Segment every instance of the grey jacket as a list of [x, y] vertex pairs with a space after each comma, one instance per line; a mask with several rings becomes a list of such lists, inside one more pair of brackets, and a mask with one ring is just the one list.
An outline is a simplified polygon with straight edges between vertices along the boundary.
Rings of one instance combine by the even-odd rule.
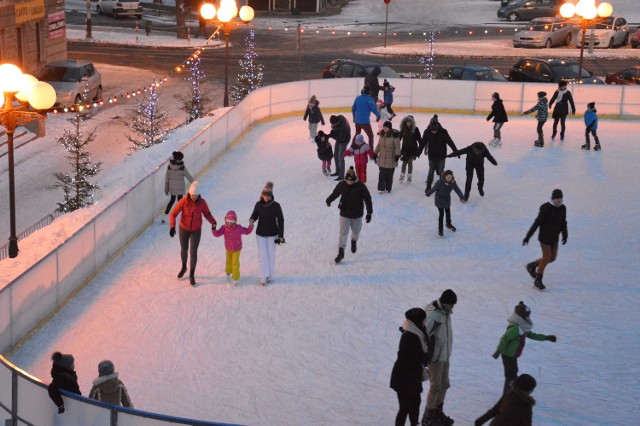
[[438, 300], [435, 300], [424, 308], [427, 314], [426, 326], [427, 334], [427, 338], [429, 342], [429, 352], [430, 358], [429, 362], [448, 362], [452, 352], [452, 346], [453, 338], [451, 322], [451, 313], [446, 311], [442, 306]]
[[165, 194], [174, 196], [186, 194], [185, 187], [185, 176], [192, 183], [194, 179], [184, 165], [183, 161], [170, 160], [170, 163], [167, 169], [165, 179]]
[[463, 194], [456, 183], [455, 179], [450, 182], [452, 183], [447, 183], [444, 179], [440, 178], [433, 187], [425, 192], [426, 195], [429, 196], [435, 192], [436, 194], [434, 202], [437, 208], [450, 208], [451, 204], [451, 193], [453, 189], [456, 193], [462, 201], [464, 198]]

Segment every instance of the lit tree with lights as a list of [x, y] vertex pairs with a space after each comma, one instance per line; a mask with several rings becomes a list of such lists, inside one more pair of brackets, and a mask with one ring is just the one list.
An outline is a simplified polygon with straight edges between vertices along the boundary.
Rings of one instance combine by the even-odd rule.
[[184, 78], [190, 85], [190, 94], [184, 95], [175, 95], [175, 97], [181, 104], [180, 109], [184, 111], [188, 114], [186, 121], [188, 123], [205, 115], [210, 103], [210, 98], [203, 93], [201, 89], [201, 84], [205, 78], [205, 74], [200, 67], [200, 57], [195, 55], [195, 58], [188, 60], [186, 65], [190, 74]]
[[64, 195], [64, 201], [58, 204], [57, 210], [64, 213], [70, 212], [93, 204], [93, 192], [100, 187], [89, 182], [89, 178], [95, 177], [101, 170], [101, 162], [95, 163], [91, 161], [90, 154], [86, 150], [87, 145], [94, 141], [95, 137], [95, 129], [84, 138], [80, 129], [80, 125], [82, 118], [79, 112], [76, 112], [73, 119], [69, 120], [75, 124], [74, 130], [64, 130], [64, 134], [58, 141], [67, 151], [68, 155], [66, 156], [73, 170], [73, 174], [69, 174], [58, 172], [53, 174], [58, 182], [55, 186], [63, 189]]
[[135, 132], [137, 136], [128, 135], [127, 137], [132, 144], [131, 150], [135, 151], [155, 145], [163, 142], [168, 133], [167, 113], [160, 111], [157, 104], [158, 100], [158, 90], [159, 85], [154, 78], [153, 83], [145, 93], [142, 100], [138, 102], [138, 109], [129, 114], [132, 122], [128, 127]]
[[234, 104], [240, 102], [246, 95], [262, 86], [263, 76], [263, 65], [256, 62], [258, 56], [255, 47], [255, 30], [250, 30], [249, 34], [244, 39], [245, 54], [239, 61], [241, 71], [237, 78], [237, 84], [233, 84], [231, 98]]
[[424, 56], [420, 58], [420, 63], [424, 65], [424, 70], [422, 78], [429, 79], [433, 79], [436, 77], [435, 74], [434, 69], [436, 53], [435, 44], [435, 31], [431, 30], [428, 36], [427, 41], [429, 45], [429, 52]]

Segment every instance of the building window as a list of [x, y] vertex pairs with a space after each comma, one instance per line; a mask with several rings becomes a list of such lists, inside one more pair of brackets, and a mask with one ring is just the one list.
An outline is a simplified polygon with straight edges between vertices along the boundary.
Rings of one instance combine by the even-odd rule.
[[23, 63], [22, 38], [22, 28], [20, 27], [16, 27], [16, 50], [18, 62], [19, 65], [21, 66], [25, 65]]
[[44, 47], [43, 42], [42, 31], [43, 27], [40, 22], [36, 22], [35, 26], [36, 48], [36, 62], [39, 66], [44, 60]]

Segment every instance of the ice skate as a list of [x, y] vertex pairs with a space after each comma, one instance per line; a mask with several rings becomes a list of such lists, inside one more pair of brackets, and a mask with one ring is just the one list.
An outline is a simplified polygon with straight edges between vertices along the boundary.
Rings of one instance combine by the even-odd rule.
[[399, 182], [402, 183], [404, 182], [405, 177], [405, 173], [401, 173], [400, 175]]
[[537, 264], [536, 262], [532, 262], [526, 265], [526, 269], [532, 278], [536, 279], [536, 270]]
[[496, 139], [496, 140], [493, 146], [496, 147], [501, 147], [502, 145], [501, 139]]
[[543, 275], [541, 274], [536, 274], [535, 280], [534, 281], [534, 285], [537, 289], [542, 290], [543, 290], [546, 288], [544, 284], [542, 282]]
[[266, 283], [270, 283], [272, 282], [272, 278], [270, 277], [266, 277]]
[[181, 279], [184, 275], [186, 272], [187, 268], [186, 264], [183, 264], [182, 267], [177, 276], [178, 279]]
[[534, 146], [537, 147], [544, 147], [544, 142], [543, 142], [539, 140], [535, 140], [534, 142]]
[[163, 224], [166, 223], [166, 219], [168, 216], [169, 215], [165, 213], [165, 215], [164, 213], [161, 219], [161, 223]]
[[457, 228], [453, 225], [450, 223], [448, 224], [446, 224], [447, 229], [448, 229], [453, 232], [456, 232]]
[[339, 250], [338, 254], [334, 260], [336, 264], [340, 263], [344, 258], [344, 248], [339, 248]]
[[598, 151], [601, 150], [601, 147], [599, 143], [596, 143], [594, 146], [594, 151]]
[[259, 283], [262, 286], [266, 286], [267, 282], [267, 279], [263, 277], [264, 278], [260, 278]]
[[454, 420], [452, 419], [444, 413], [443, 409], [443, 405], [442, 404], [437, 406], [439, 417], [441, 424], [446, 426], [450, 426], [454, 424]]
[[195, 277], [194, 275], [194, 271], [191, 271], [190, 274], [189, 279], [190, 285], [195, 287], [196, 285]]
[[325, 176], [329, 176], [328, 170], [327, 169], [323, 169], [322, 171]]
[[484, 195], [484, 189], [482, 187], [478, 187], [478, 191], [481, 197], [484, 197], [485, 193]]
[[427, 409], [425, 412], [421, 421], [421, 426], [445, 426], [441, 419], [439, 413], [438, 409]]
[[357, 241], [353, 240], [351, 240], [351, 251], [352, 253], [356, 253], [357, 251]]
[[586, 143], [582, 145], [581, 148], [581, 149], [586, 150], [590, 150], [590, 144], [588, 143]]
[[411, 183], [412, 181], [412, 174], [408, 174], [407, 177], [407, 183]]
[[444, 229], [440, 228], [438, 230], [438, 235], [441, 237], [443, 237], [443, 230]]

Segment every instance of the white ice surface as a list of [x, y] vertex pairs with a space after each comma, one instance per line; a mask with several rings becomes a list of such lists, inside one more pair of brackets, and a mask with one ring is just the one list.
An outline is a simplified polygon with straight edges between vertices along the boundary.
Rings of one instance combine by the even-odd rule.
[[[502, 362], [490, 358], [512, 309], [521, 300], [531, 306], [535, 332], [558, 335], [558, 343], [529, 341], [519, 362], [520, 370], [536, 377], [534, 425], [635, 425], [640, 417], [640, 372], [635, 361], [640, 350], [637, 328], [640, 242], [636, 231], [640, 201], [634, 181], [640, 149], [637, 143], [639, 122], [601, 120], [598, 130], [604, 151], [580, 151], [584, 129], [581, 119], [569, 119], [566, 141], [548, 142], [544, 149], [534, 148], [535, 119], [512, 116], [503, 130], [504, 147], [490, 148], [500, 166], [486, 165], [486, 196], [480, 199], [474, 184], [468, 204], [452, 199], [452, 215], [459, 232], [437, 236], [437, 210], [424, 193], [426, 158], [416, 161], [413, 183], [399, 185], [397, 172], [392, 193], [379, 195], [375, 189], [377, 167], [370, 162], [368, 187], [373, 194], [373, 221], [363, 226], [357, 255], [348, 252], [342, 265], [332, 263], [337, 250], [338, 216], [337, 201], [329, 209], [324, 202], [336, 183], [322, 175], [314, 146], [306, 138], [306, 123], [299, 119], [276, 120], [255, 127], [201, 178], [201, 191], [219, 222], [227, 210], [234, 209], [245, 226], [265, 181], [273, 179], [275, 197], [284, 207], [287, 244], [278, 248], [277, 277], [266, 289], [257, 285], [257, 254], [254, 234], [244, 238], [240, 285], [232, 289], [225, 285], [223, 240], [204, 233], [200, 247], [196, 289], [175, 277], [180, 265], [178, 238], [169, 238], [167, 225], [153, 224], [9, 359], [44, 381], [49, 381], [50, 354], [56, 350], [74, 354], [82, 391], [87, 394], [101, 359], [112, 359], [137, 408], [186, 417], [259, 425], [391, 425], [398, 407], [395, 394], [388, 386], [405, 309], [426, 305], [449, 287], [459, 294], [453, 317], [454, 340], [450, 387], [444, 408], [461, 426], [470, 424], [499, 398], [503, 380]], [[544, 276], [548, 289], [543, 293], [535, 290], [523, 265], [540, 255], [535, 237], [526, 248], [520, 243], [542, 204], [556, 186], [563, 189], [568, 210], [569, 241]], [[482, 116], [440, 116], [459, 148], [491, 137], [491, 127]], [[464, 185], [464, 159], [447, 159], [460, 185]], [[416, 113], [417, 124], [422, 130], [431, 116]]]

